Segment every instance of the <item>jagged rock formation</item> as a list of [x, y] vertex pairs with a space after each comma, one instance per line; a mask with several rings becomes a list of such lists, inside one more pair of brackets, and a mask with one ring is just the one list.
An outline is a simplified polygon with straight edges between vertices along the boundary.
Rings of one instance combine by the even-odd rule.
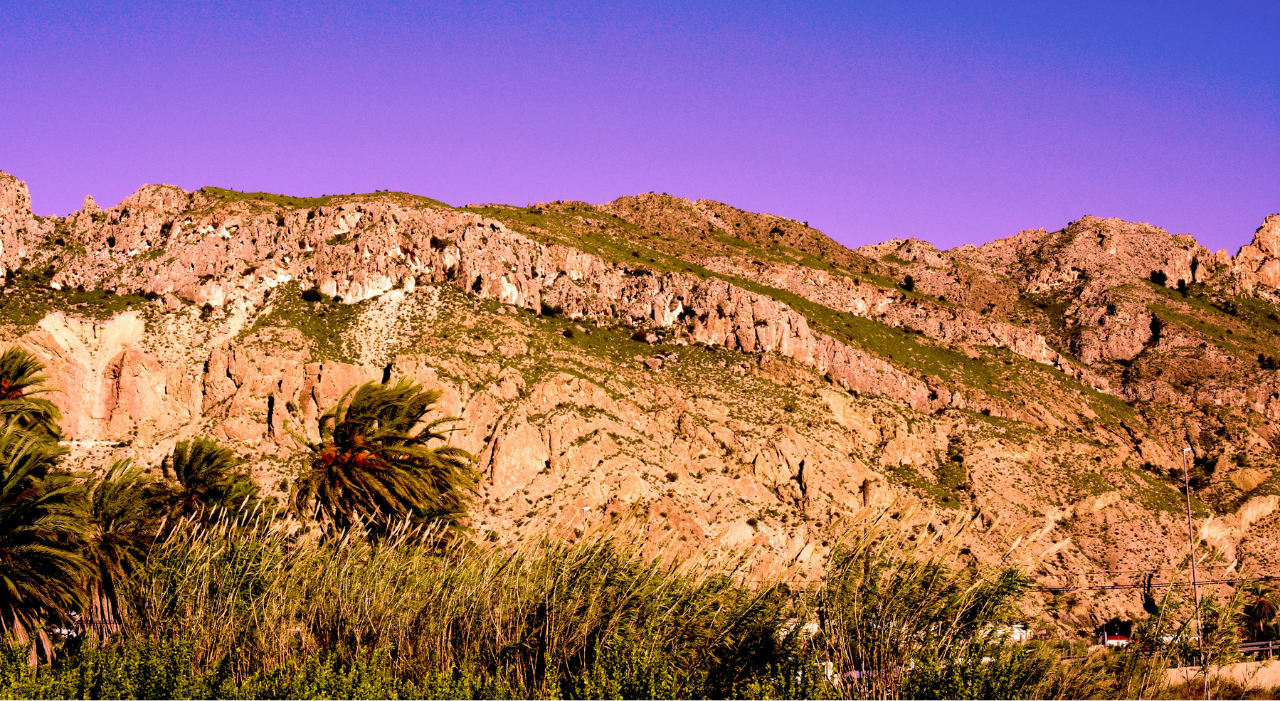
[[[308, 199], [151, 185], [104, 211], [92, 201], [65, 219], [36, 218], [24, 183], [0, 173], [0, 316], [5, 340], [29, 348], [47, 362], [75, 459], [91, 466], [126, 455], [154, 465], [176, 440], [198, 433], [216, 436], [247, 456], [267, 490], [288, 491], [302, 437], [315, 437], [317, 417], [355, 383], [406, 375], [443, 392], [441, 409], [464, 419], [452, 441], [476, 454], [484, 479], [472, 517], [479, 536], [507, 542], [548, 526], [567, 534], [627, 510], [646, 517], [651, 547], [685, 553], [749, 550], [759, 564], [815, 571], [838, 533], [843, 514], [913, 501], [937, 505], [939, 520], [985, 504], [984, 528], [974, 532], [971, 557], [996, 558], [1000, 533], [1030, 525], [1044, 582], [1061, 584], [1070, 572], [1161, 568], [1181, 559], [1180, 447], [1191, 445], [1199, 508], [1214, 514], [1200, 528], [1218, 563], [1280, 572], [1276, 555], [1280, 402], [1278, 215], [1272, 215], [1234, 259], [1145, 224], [1085, 217], [1056, 232], [1029, 231], [979, 247], [939, 251], [925, 241], [895, 240], [850, 252], [803, 223], [650, 193], [597, 206], [574, 202], [454, 207], [398, 192]], [[1054, 613], [1067, 628], [1134, 603], [1117, 594]]]
[[1235, 258], [1228, 261], [1218, 258], [1221, 263], [1229, 263], [1233, 270], [1234, 276], [1246, 290], [1252, 291], [1261, 288], [1280, 288], [1280, 214], [1269, 215], [1257, 230], [1251, 243], [1241, 248]]

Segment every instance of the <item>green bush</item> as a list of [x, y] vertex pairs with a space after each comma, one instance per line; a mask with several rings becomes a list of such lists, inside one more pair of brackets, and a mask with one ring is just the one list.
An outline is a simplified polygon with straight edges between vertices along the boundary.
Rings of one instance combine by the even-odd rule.
[[194, 645], [186, 640], [156, 642], [133, 640], [100, 649], [86, 647], [65, 656], [55, 664], [33, 668], [26, 664], [24, 649], [7, 648], [0, 663], [0, 696], [7, 698], [116, 698], [120, 699], [267, 698], [323, 699], [330, 698], [508, 698], [503, 689], [476, 675], [463, 673], [431, 676], [422, 687], [397, 676], [391, 671], [389, 650], [358, 654], [349, 664], [339, 664], [335, 658], [313, 656], [289, 662], [268, 673], [254, 675], [237, 682], [232, 673], [233, 661], [225, 657], [206, 671], [198, 673], [192, 661]]

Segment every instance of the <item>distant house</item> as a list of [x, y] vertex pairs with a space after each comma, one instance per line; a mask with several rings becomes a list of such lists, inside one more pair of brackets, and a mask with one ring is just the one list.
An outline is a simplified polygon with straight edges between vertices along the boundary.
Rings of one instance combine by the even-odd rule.
[[1124, 620], [1117, 617], [1113, 618], [1101, 625], [1097, 630], [1099, 637], [1099, 642], [1102, 646], [1123, 648], [1129, 645], [1133, 625], [1131, 621]]
[[1123, 635], [1102, 633], [1099, 637], [1099, 642], [1104, 646], [1121, 648], [1125, 647], [1129, 644], [1130, 640], [1129, 636]]

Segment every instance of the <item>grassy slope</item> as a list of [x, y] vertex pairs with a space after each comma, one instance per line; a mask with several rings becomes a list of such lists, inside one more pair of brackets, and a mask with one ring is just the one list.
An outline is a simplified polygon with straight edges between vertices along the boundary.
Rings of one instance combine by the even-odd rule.
[[[734, 237], [718, 230], [685, 239], [660, 231], [645, 230], [632, 222], [584, 203], [568, 202], [528, 208], [490, 206], [469, 208], [545, 243], [556, 242], [596, 254], [619, 265], [648, 268], [657, 272], [686, 272], [708, 279], [721, 279], [748, 290], [780, 300], [805, 316], [812, 328], [885, 359], [919, 377], [934, 377], [955, 388], [980, 388], [989, 395], [1010, 402], [1040, 393], [1050, 384], [1066, 385], [1071, 393], [1096, 406], [1099, 414], [1133, 418], [1125, 404], [1084, 386], [1059, 371], [993, 350], [975, 359], [909, 331], [830, 308], [793, 293], [703, 268], [689, 260], [707, 255], [733, 255], [749, 259], [798, 264], [859, 279], [888, 288], [896, 285], [883, 265], [845, 249], [847, 267], [823, 261], [783, 243], [764, 249], [759, 243]], [[824, 241], [837, 246], [818, 231], [810, 229], [811, 249]], [[911, 295], [943, 304], [917, 292]]]
[[[715, 230], [686, 241], [664, 232], [649, 230], [583, 203], [569, 203], [531, 208], [492, 206], [470, 208], [545, 243], [560, 243], [593, 253], [623, 266], [691, 273], [707, 279], [722, 279], [743, 288], [782, 301], [805, 316], [813, 328], [880, 357], [921, 378], [930, 378], [974, 396], [983, 396], [1014, 410], [1030, 401], [1067, 406], [1085, 406], [1098, 418], [1090, 421], [1120, 435], [1122, 422], [1139, 428], [1146, 422], [1120, 398], [1096, 391], [1056, 369], [1030, 361], [1007, 350], [988, 348], [976, 359], [918, 334], [827, 307], [793, 293], [709, 270], [690, 261], [706, 255], [733, 255], [751, 259], [803, 265], [893, 288], [893, 271], [863, 257], [858, 270], [821, 261], [781, 243], [769, 249]], [[1109, 491], [1128, 484], [1136, 485], [1136, 497], [1149, 508], [1175, 511], [1178, 495], [1165, 480], [1143, 478], [1130, 466], [1106, 468], [1107, 478], [1094, 463], [1060, 470], [1056, 478], [1072, 485], [1079, 497]], [[896, 480], [944, 507], [960, 506], [956, 480], [943, 471], [930, 478], [907, 466], [890, 470]], [[963, 411], [972, 426], [990, 425], [996, 433], [1012, 438], [1036, 430], [1018, 422], [1002, 420], [972, 411]], [[912, 295], [943, 304], [917, 292]]]
[[0, 324], [6, 324], [21, 328], [34, 326], [49, 313], [59, 311], [78, 316], [96, 319], [108, 319], [121, 312], [143, 308], [150, 300], [143, 296], [132, 294], [117, 295], [111, 290], [54, 289], [50, 285], [52, 268], [43, 270], [20, 269], [10, 273], [8, 281], [0, 295]]

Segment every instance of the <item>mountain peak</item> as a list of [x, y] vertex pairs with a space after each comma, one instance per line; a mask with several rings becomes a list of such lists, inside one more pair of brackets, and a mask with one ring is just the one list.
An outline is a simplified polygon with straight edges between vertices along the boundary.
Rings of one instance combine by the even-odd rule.
[[1251, 243], [1240, 248], [1232, 263], [1237, 276], [1246, 288], [1252, 289], [1258, 285], [1263, 285], [1274, 288], [1280, 287], [1280, 214], [1272, 214], [1266, 217], [1255, 233]]

